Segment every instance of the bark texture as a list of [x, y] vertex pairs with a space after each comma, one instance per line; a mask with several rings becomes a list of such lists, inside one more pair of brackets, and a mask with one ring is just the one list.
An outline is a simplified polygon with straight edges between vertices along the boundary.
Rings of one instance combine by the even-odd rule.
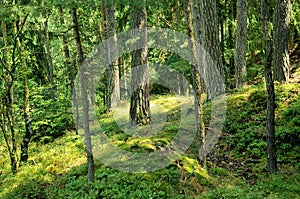
[[[94, 166], [94, 162], [92, 148], [90, 131], [89, 124], [89, 113], [88, 92], [88, 82], [87, 71], [84, 71], [85, 67], [80, 67], [80, 82], [82, 98], [83, 112], [83, 126], [85, 137], [85, 141], [87, 157], [88, 165], [88, 181], [92, 183], [94, 182], [94, 175], [95, 171]], [[74, 6], [72, 9], [72, 15], [74, 31], [74, 36], [76, 41], [77, 51], [78, 64], [81, 65], [83, 61], [83, 51], [80, 37], [80, 33], [77, 14], [77, 10]]]
[[113, 41], [113, 45], [108, 48], [109, 52], [107, 52], [109, 57], [108, 59], [111, 64], [110, 64], [108, 76], [108, 80], [109, 86], [108, 84], [109, 103], [106, 105], [109, 112], [112, 107], [116, 107], [120, 105], [120, 88], [119, 67], [119, 62], [118, 58], [113, 60], [112, 57], [118, 57], [118, 51], [117, 42], [116, 29], [114, 5], [114, 1], [107, 1], [105, 2], [106, 30], [106, 37], [108, 38], [112, 37], [114, 42]]
[[131, 72], [132, 76], [131, 83], [131, 91], [130, 114], [130, 121], [131, 125], [148, 125], [151, 121], [150, 105], [149, 86], [149, 81], [148, 60], [147, 37], [147, 32], [142, 28], [146, 28], [147, 24], [147, 15], [145, 5], [145, 0], [143, 0], [142, 4], [136, 5], [131, 4], [130, 13], [130, 19], [131, 29], [136, 29], [132, 32], [139, 35], [139, 39], [135, 42], [142, 43], [143, 48], [136, 50], [132, 51], [131, 55], [132, 59], [132, 65]]
[[267, 118], [266, 122], [267, 134], [267, 159], [268, 167], [269, 171], [274, 173], [278, 171], [276, 155], [275, 136], [275, 113], [274, 115], [275, 107], [275, 93], [273, 80], [272, 73], [272, 42], [270, 38], [270, 34], [268, 26], [269, 15], [268, 13], [267, 0], [262, 0], [261, 3], [261, 8], [262, 22], [264, 34], [265, 46], [265, 75], [267, 94], [268, 95], [267, 100]]
[[274, 14], [274, 23], [273, 42], [273, 46], [274, 50], [273, 54], [274, 64], [274, 79], [275, 81], [284, 82], [288, 82], [289, 78], [289, 68], [290, 68], [288, 48], [288, 29], [290, 16], [291, 4], [290, 0], [276, 0], [276, 2]]
[[236, 87], [240, 87], [244, 85], [245, 85], [246, 81], [247, 74], [246, 61], [247, 41], [247, 0], [237, 0], [237, 28], [236, 39], [236, 43], [235, 50], [236, 48], [235, 56], [235, 60], [236, 80]]
[[185, 17], [186, 27], [188, 31], [189, 40], [188, 43], [190, 53], [191, 61], [192, 59], [193, 77], [193, 86], [195, 94], [195, 110], [197, 130], [197, 136], [198, 148], [199, 154], [198, 152], [198, 157], [201, 162], [203, 167], [206, 167], [206, 160], [205, 153], [206, 155], [205, 142], [205, 127], [203, 119], [203, 115], [202, 98], [201, 100], [202, 94], [201, 81], [198, 64], [199, 63], [196, 50], [196, 44], [194, 35], [194, 31], [193, 27], [191, 9], [190, 0], [185, 0], [187, 1], [184, 1], [183, 5], [185, 9]]

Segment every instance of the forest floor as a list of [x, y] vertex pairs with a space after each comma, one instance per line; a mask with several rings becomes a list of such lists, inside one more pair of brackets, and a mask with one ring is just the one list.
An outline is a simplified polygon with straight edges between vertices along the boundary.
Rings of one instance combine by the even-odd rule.
[[[276, 84], [276, 130], [279, 173], [270, 174], [267, 169], [265, 115], [266, 117], [266, 94], [264, 81], [228, 92], [226, 99], [227, 103], [226, 117], [222, 134], [215, 146], [207, 157], [207, 170], [202, 168], [197, 159], [197, 150], [196, 143], [192, 143], [185, 153], [178, 159], [173, 161], [167, 166], [152, 172], [136, 173], [122, 172], [104, 165], [97, 158], [95, 164], [95, 184], [87, 184], [87, 169], [84, 143], [82, 137], [72, 132], [54, 140], [45, 137], [38, 142], [31, 142], [29, 149], [29, 162], [21, 167], [15, 176], [11, 172], [4, 141], [0, 146], [0, 198], [91, 198], [233, 198], [300, 198], [300, 70], [298, 66], [293, 72], [292, 78], [289, 84]], [[182, 126], [194, 129], [191, 98], [168, 95], [151, 97], [153, 123], [148, 127], [137, 127], [133, 129], [128, 127], [128, 103], [124, 103], [120, 108], [113, 110], [112, 114], [105, 114], [97, 115], [102, 128], [92, 126], [92, 139], [97, 138], [99, 132], [103, 132], [113, 144], [123, 150], [134, 153], [150, 153], [161, 149], [170, 144]], [[211, 103], [204, 103], [204, 119], [206, 126], [209, 126], [212, 112]]]

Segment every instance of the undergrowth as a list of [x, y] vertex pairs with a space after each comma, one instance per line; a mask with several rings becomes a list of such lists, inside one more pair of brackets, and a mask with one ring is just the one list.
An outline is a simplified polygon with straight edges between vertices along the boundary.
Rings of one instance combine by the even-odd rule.
[[[227, 97], [227, 115], [223, 134], [215, 148], [208, 158], [209, 167], [207, 172], [200, 166], [195, 154], [196, 144], [192, 145], [183, 156], [166, 167], [153, 172], [136, 174], [117, 171], [102, 164], [96, 160], [95, 184], [87, 184], [87, 170], [84, 144], [82, 138], [72, 132], [49, 142], [33, 142], [29, 147], [29, 159], [27, 164], [21, 166], [16, 176], [11, 174], [7, 152], [3, 142], [0, 146], [0, 198], [86, 198], [90, 199], [95, 198], [254, 198], [300, 198], [300, 128], [300, 96], [300, 85], [296, 83], [283, 85], [276, 84], [276, 128], [277, 148], [280, 173], [271, 175], [266, 172], [266, 135], [265, 121], [266, 111], [266, 95], [264, 83], [253, 86], [247, 86], [231, 93]], [[114, 144], [124, 150], [140, 153], [155, 151], [169, 144], [178, 131], [181, 114], [180, 103], [170, 96], [155, 97], [155, 102], [158, 106], [165, 106], [160, 115], [156, 115], [157, 119], [163, 118], [167, 122], [153, 126], [156, 133], [147, 137], [138, 138], [134, 133], [138, 131], [143, 133], [148, 131], [142, 128], [131, 130], [125, 126], [126, 119], [113, 120], [111, 114], [102, 114], [99, 118], [101, 125], [101, 131], [105, 133]], [[210, 106], [208, 102], [204, 107], [205, 123], [209, 124]], [[124, 132], [124, 128], [129, 131], [129, 135]]]

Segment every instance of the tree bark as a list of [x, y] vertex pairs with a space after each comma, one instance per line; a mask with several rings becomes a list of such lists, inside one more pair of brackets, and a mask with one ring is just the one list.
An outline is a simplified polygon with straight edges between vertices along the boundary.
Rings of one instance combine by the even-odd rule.
[[[74, 84], [75, 74], [76, 66], [75, 68], [73, 67], [72, 66], [70, 59], [70, 54], [68, 40], [66, 34], [67, 33], [63, 33], [63, 43], [64, 47], [65, 63], [67, 67], [68, 72], [68, 76], [71, 93], [72, 97], [72, 103], [74, 108], [75, 106], [75, 123], [76, 135], [78, 135], [79, 123], [79, 111], [77, 101], [77, 96]], [[58, 10], [60, 17], [60, 22], [61, 26], [64, 26], [65, 24], [63, 14], [63, 9], [61, 5], [58, 9]]]
[[30, 141], [33, 134], [32, 123], [31, 125], [30, 106], [30, 96], [28, 84], [27, 71], [27, 66], [23, 53], [23, 49], [20, 37], [19, 37], [21, 30], [21, 29], [17, 27], [23, 27], [26, 20], [26, 17], [24, 20], [23, 24], [16, 24], [20, 21], [20, 17], [18, 17], [18, 18], [15, 22], [15, 32], [17, 44], [17, 47], [19, 52], [19, 56], [22, 72], [21, 71], [23, 83], [24, 101], [24, 105], [23, 109], [25, 128], [25, 135], [22, 141], [21, 146], [20, 162], [27, 162], [28, 158], [28, 146]]
[[115, 52], [116, 54], [118, 49], [117, 44], [116, 28], [114, 12], [114, 1], [108, 1], [106, 0], [104, 4], [105, 4], [106, 28], [106, 36], [107, 38], [112, 37], [114, 42], [113, 41], [113, 46], [111, 46], [107, 49], [109, 50], [108, 55], [108, 59], [110, 63], [108, 75], [109, 75], [108, 80], [109, 81], [108, 90], [110, 100], [108, 101], [110, 102], [107, 106], [108, 111], [110, 111], [112, 107], [116, 107], [120, 105], [120, 87], [119, 70], [119, 66], [118, 59], [116, 59], [112, 60], [113, 55]]
[[136, 4], [131, 4], [130, 11], [130, 19], [131, 29], [141, 28], [141, 31], [136, 33], [141, 35], [137, 42], [142, 42], [144, 48], [132, 51], [131, 55], [132, 59], [132, 65], [131, 72], [132, 76], [131, 83], [131, 88], [132, 94], [131, 92], [130, 115], [130, 123], [133, 127], [133, 125], [148, 125], [151, 121], [150, 105], [149, 86], [149, 81], [148, 60], [147, 37], [147, 32], [142, 28], [146, 28], [147, 24], [147, 15], [145, 5], [145, 0], [142, 0], [142, 3], [138, 5]]
[[276, 2], [274, 14], [274, 23], [273, 42], [274, 54], [273, 52], [274, 66], [274, 80], [276, 81], [283, 82], [287, 83], [289, 79], [289, 71], [290, 66], [288, 48], [288, 32], [289, 20], [290, 16], [291, 4], [290, 0], [276, 0]]
[[[227, 44], [228, 42], [228, 48], [233, 52], [234, 46], [234, 35], [233, 25], [232, 23], [228, 23], [227, 27], [228, 29], [228, 39]], [[229, 62], [228, 77], [231, 78], [234, 76], [234, 56], [232, 52], [229, 58]], [[234, 11], [234, 5], [232, 5], [231, 7], [230, 5], [228, 16], [229, 14], [229, 19], [230, 17], [232, 22], [233, 21], [235, 20]], [[234, 4], [233, 0], [231, 4]]]
[[[88, 166], [88, 181], [92, 183], [94, 182], [94, 172], [95, 174], [94, 166], [94, 162], [92, 148], [90, 131], [89, 124], [89, 118], [88, 111], [89, 113], [88, 93], [87, 95], [88, 89], [88, 85], [87, 87], [88, 80], [86, 76], [86, 71], [84, 71], [84, 67], [80, 67], [80, 80], [83, 108], [83, 125], [85, 136], [85, 140], [87, 156]], [[74, 30], [74, 36], [76, 41], [77, 51], [78, 63], [79, 67], [82, 64], [83, 60], [83, 51], [80, 36], [80, 32], [78, 22], [77, 14], [77, 10], [74, 6], [71, 11], [72, 13], [73, 24]]]
[[[44, 23], [45, 31], [45, 38], [47, 57], [49, 67], [48, 70], [48, 76], [50, 84], [54, 83], [53, 82], [53, 63], [51, 54], [50, 45], [49, 29], [48, 26], [48, 17]], [[52, 96], [54, 96], [53, 94]]]
[[[200, 73], [202, 73], [206, 81], [205, 81], [207, 89], [207, 99], [209, 100], [213, 95], [214, 89], [213, 87], [218, 84], [214, 81], [216, 80], [215, 75], [216, 75], [214, 71], [218, 70], [222, 77], [224, 74], [220, 49], [218, 22], [216, 4], [216, 0], [193, 0], [192, 3], [192, 8], [196, 41], [200, 43], [201, 48], [197, 47], [197, 56], [204, 60], [200, 66]], [[202, 49], [204, 49], [205, 53]]]
[[[1, 118], [2, 119], [1, 126], [2, 130], [8, 150], [9, 154], [11, 167], [13, 174], [17, 174], [17, 152], [16, 154], [17, 148], [14, 125], [14, 110], [13, 106], [14, 102], [14, 92], [13, 86], [14, 82], [14, 78], [13, 74], [15, 70], [15, 66], [14, 55], [16, 46], [16, 42], [14, 45], [13, 56], [13, 65], [11, 66], [7, 63], [8, 59], [7, 58], [7, 52], [8, 54], [7, 48], [8, 44], [7, 43], [7, 28], [6, 24], [4, 20], [1, 20], [2, 30], [3, 40], [4, 44], [3, 55], [3, 59], [2, 63], [5, 69], [6, 75], [6, 98], [4, 98], [5, 101], [0, 103], [3, 104]], [[9, 139], [7, 134], [8, 130], [7, 125], [5, 120], [5, 116], [7, 118], [10, 132], [11, 136], [11, 144], [9, 143]], [[0, 1], [0, 5], [4, 5], [3, 1], [1, 0]]]
[[196, 45], [195, 41], [193, 25], [192, 21], [191, 10], [190, 0], [186, 0], [182, 2], [185, 9], [185, 20], [189, 38], [188, 43], [190, 54], [190, 55], [192, 62], [191, 64], [193, 69], [193, 87], [195, 94], [195, 110], [197, 129], [198, 154], [198, 157], [204, 168], [206, 168], [206, 158], [205, 153], [206, 155], [205, 142], [205, 126], [203, 120], [202, 96], [201, 80], [200, 75], [198, 68], [198, 63], [199, 63], [196, 50]]
[[246, 81], [247, 74], [246, 61], [247, 41], [247, 0], [237, 0], [237, 25], [236, 42], [235, 51], [236, 49], [235, 55], [236, 85], [237, 88], [242, 86], [245, 85]]
[[269, 15], [268, 13], [267, 0], [262, 0], [261, 3], [261, 8], [262, 22], [264, 34], [265, 46], [265, 75], [267, 94], [268, 95], [267, 100], [267, 118], [266, 122], [267, 134], [267, 159], [268, 167], [269, 171], [273, 173], [278, 171], [276, 155], [275, 134], [275, 113], [274, 115], [275, 107], [275, 93], [273, 80], [272, 75], [272, 42], [270, 38], [270, 34], [268, 26]]

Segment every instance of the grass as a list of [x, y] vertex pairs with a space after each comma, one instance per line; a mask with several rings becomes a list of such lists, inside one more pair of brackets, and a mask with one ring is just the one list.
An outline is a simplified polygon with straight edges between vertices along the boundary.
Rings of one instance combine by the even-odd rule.
[[[266, 170], [266, 156], [265, 103], [266, 97], [264, 83], [245, 87], [239, 90], [235, 90], [228, 94], [226, 99], [228, 108], [223, 135], [208, 157], [208, 171], [204, 170], [200, 165], [197, 159], [197, 152], [195, 143], [178, 159], [171, 162], [168, 166], [149, 173], [128, 173], [119, 171], [104, 165], [100, 161], [96, 160], [95, 184], [87, 184], [87, 169], [84, 144], [81, 136], [77, 136], [71, 132], [46, 144], [39, 142], [30, 144], [29, 151], [29, 162], [21, 167], [16, 175], [11, 174], [7, 150], [1, 137], [0, 150], [0, 198], [6, 199], [17, 198], [120, 198], [277, 198], [300, 198], [300, 139], [299, 135], [300, 107], [300, 85], [296, 82], [283, 85], [276, 84], [276, 122], [279, 169], [281, 173], [269, 174]], [[184, 123], [184, 128], [189, 131], [194, 130], [193, 114], [186, 114], [188, 108], [193, 107], [191, 99], [184, 97], [175, 98], [174, 96], [154, 96], [151, 101], [153, 122], [150, 126], [129, 128], [128, 123], [128, 103], [123, 103], [121, 107], [113, 110], [112, 114], [102, 114], [99, 118], [101, 128], [94, 122], [91, 127], [94, 144], [100, 143], [96, 140], [100, 132], [104, 132], [110, 142], [128, 152], [140, 154], [154, 152], [170, 144]], [[205, 123], [209, 124], [211, 107], [208, 102], [204, 106]]]

